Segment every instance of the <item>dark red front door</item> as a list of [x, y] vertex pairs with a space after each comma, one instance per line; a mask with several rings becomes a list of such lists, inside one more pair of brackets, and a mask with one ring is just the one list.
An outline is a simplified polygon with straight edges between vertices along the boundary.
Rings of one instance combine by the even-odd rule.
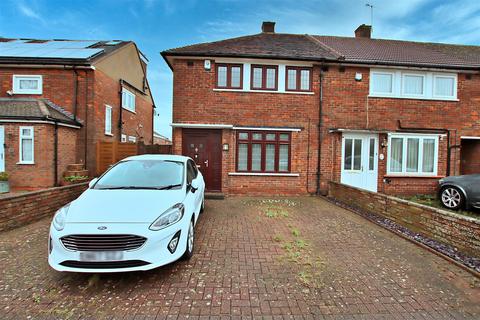
[[222, 154], [221, 135], [221, 130], [189, 129], [182, 129], [183, 134], [182, 139], [183, 143], [182, 148], [182, 153], [187, 156], [191, 157], [196, 163], [204, 178], [207, 191], [221, 191]]

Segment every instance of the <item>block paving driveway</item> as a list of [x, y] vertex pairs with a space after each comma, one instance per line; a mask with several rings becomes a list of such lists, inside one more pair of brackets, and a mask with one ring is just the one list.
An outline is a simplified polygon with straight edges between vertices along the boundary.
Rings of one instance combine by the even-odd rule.
[[49, 268], [46, 260], [47, 248], [48, 219], [14, 230], [0, 234], [0, 319], [248, 319], [252, 318], [265, 319], [480, 319], [480, 281], [471, 274], [435, 255], [371, 223], [363, 218], [319, 198], [309, 197], [277, 198], [257, 198], [233, 197], [222, 201], [212, 200], [207, 202], [205, 213], [200, 217], [196, 235], [196, 253], [190, 261], [182, 261], [148, 272], [109, 275], [60, 273]]

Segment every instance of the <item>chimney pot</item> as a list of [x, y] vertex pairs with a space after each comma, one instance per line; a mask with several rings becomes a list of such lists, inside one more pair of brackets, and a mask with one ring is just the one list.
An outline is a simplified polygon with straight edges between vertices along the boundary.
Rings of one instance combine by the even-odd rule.
[[372, 27], [369, 25], [361, 24], [355, 31], [355, 38], [371, 38]]
[[262, 24], [262, 33], [275, 33], [275, 22], [264, 21]]

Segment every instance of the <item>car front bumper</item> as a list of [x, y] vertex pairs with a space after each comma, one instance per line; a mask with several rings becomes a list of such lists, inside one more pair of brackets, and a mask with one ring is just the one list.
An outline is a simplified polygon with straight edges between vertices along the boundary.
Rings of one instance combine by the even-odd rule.
[[[57, 231], [52, 225], [50, 228], [50, 237], [48, 261], [50, 266], [57, 271], [61, 271], [91, 273], [108, 273], [134, 271], [144, 271], [156, 268], [173, 262], [181, 258], [185, 251], [187, 240], [187, 235], [189, 222], [185, 217], [181, 221], [162, 230], [156, 231], [149, 230], [149, 224], [119, 224], [121, 223], [107, 224], [103, 223], [100, 225], [108, 227], [104, 230], [97, 230], [100, 224], [94, 223], [76, 223], [66, 224], [65, 228], [61, 231]], [[123, 256], [120, 261], [81, 261], [80, 256], [81, 252], [92, 252], [90, 251], [77, 251], [67, 249], [59, 238], [70, 235], [83, 235], [81, 234], [96, 235], [136, 235], [144, 237], [147, 239], [139, 249], [121, 251]], [[180, 238], [175, 251], [172, 254], [167, 247], [169, 243], [178, 231], [180, 231]]]

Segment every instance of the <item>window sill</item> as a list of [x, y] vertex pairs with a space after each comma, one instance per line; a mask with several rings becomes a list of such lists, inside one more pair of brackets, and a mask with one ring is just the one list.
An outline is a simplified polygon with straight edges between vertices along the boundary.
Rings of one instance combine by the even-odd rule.
[[222, 92], [232, 92], [253, 93], [265, 93], [284, 94], [288, 94], [309, 95], [313, 95], [316, 93], [312, 92], [291, 91], [287, 91], [261, 90], [256, 90], [236, 89], [228, 89], [214, 88], [213, 91]]
[[114, 135], [111, 133], [105, 133], [106, 137], [107, 136], [113, 137]]
[[122, 106], [122, 109], [134, 114], [136, 114], [136, 111], [133, 111]]
[[15, 92], [14, 90], [13, 94], [16, 95], [42, 95], [42, 92], [37, 92], [39, 91], [33, 92], [17, 92], [19, 91]]
[[455, 98], [449, 98], [429, 97], [423, 97], [403, 96], [403, 97], [387, 95], [374, 94], [370, 94], [369, 93], [368, 98], [383, 98], [398, 99], [417, 100], [436, 101], [444, 101], [455, 102], [459, 102], [459, 99]]
[[400, 175], [392, 174], [388, 174], [383, 176], [385, 177], [383, 178], [419, 178], [436, 179], [440, 179], [445, 177], [446, 176], [432, 175]]
[[18, 162], [15, 164], [20, 165], [35, 165], [35, 162]]
[[231, 176], [263, 176], [282, 177], [299, 177], [300, 174], [298, 173], [264, 173], [258, 172], [260, 173], [248, 172], [231, 172], [227, 174]]

